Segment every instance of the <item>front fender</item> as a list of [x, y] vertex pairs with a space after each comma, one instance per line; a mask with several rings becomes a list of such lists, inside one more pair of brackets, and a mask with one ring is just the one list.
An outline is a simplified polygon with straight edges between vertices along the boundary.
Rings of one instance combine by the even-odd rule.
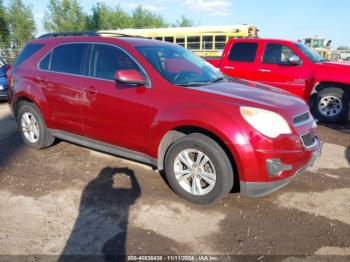
[[[249, 161], [255, 161], [254, 151], [250, 143], [245, 125], [240, 125], [237, 120], [240, 115], [238, 108], [221, 104], [215, 108], [211, 107], [206, 108], [202, 105], [191, 105], [184, 105], [164, 111], [155, 117], [150, 132], [151, 143], [150, 154], [152, 157], [157, 158], [159, 146], [163, 138], [169, 131], [178, 129], [182, 127], [192, 127], [204, 130], [212, 134], [219, 139], [227, 148], [229, 150], [238, 170], [241, 179], [246, 177], [247, 172], [257, 172], [254, 168], [258, 166], [257, 162], [250, 167], [243, 167], [249, 158]], [[226, 106], [230, 107], [225, 110]], [[230, 111], [230, 114], [225, 113]]]

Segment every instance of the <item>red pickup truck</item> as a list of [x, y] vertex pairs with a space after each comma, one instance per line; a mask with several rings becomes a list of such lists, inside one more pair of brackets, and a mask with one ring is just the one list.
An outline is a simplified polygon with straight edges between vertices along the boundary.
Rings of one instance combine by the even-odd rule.
[[207, 60], [212, 64], [220, 69], [224, 74], [232, 77], [255, 81], [274, 86], [288, 91], [304, 99], [307, 101], [313, 114], [318, 120], [328, 122], [338, 122], [347, 120], [349, 113], [350, 81], [350, 65], [338, 63], [328, 62], [315, 51], [300, 43], [291, 41], [267, 39], [231, 39], [226, 45], [220, 60]]

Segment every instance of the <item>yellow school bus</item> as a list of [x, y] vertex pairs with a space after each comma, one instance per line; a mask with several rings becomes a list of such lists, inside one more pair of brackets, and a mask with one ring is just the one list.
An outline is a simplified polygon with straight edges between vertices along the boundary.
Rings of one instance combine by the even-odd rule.
[[252, 25], [233, 25], [231, 26], [207, 26], [185, 27], [162, 28], [140, 29], [131, 29], [109, 30], [99, 31], [100, 34], [108, 36], [115, 34], [121, 34], [145, 37], [151, 39], [175, 43], [186, 48], [203, 57], [220, 57], [227, 41], [231, 38], [254, 38], [258, 37], [258, 30], [256, 26]]

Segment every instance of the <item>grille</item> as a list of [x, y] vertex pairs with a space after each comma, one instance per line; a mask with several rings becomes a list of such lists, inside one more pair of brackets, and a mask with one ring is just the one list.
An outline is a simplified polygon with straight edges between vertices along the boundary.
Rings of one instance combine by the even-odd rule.
[[305, 113], [298, 115], [297, 115], [293, 118], [293, 122], [295, 126], [301, 125], [302, 124], [306, 122], [310, 119], [310, 114], [309, 112], [305, 112]]
[[314, 145], [314, 144], [317, 139], [317, 138], [314, 133], [311, 133], [311, 132], [307, 134], [301, 136], [301, 140], [303, 144], [305, 147], [309, 147], [313, 145]]

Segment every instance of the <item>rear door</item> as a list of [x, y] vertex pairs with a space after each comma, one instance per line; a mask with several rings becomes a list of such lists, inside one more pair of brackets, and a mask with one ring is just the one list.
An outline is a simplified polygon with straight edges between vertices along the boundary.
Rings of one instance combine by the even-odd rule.
[[89, 44], [81, 43], [71, 43], [61, 45], [55, 48], [42, 59], [39, 63], [40, 76], [37, 81], [40, 83], [49, 107], [52, 119], [55, 124], [54, 128], [76, 134], [81, 135], [83, 134], [81, 115], [81, 104], [82, 94], [81, 83], [85, 81], [85, 60], [86, 60], [89, 48]]
[[237, 42], [233, 41], [230, 47], [229, 46], [227, 51], [224, 52], [220, 66], [220, 70], [226, 75], [233, 77], [250, 80], [255, 80], [255, 74], [258, 66], [257, 62], [258, 52], [259, 43], [252, 41], [247, 41]]
[[[260, 65], [256, 73], [256, 80], [260, 82], [280, 88], [295, 94], [302, 97], [308, 81], [311, 81], [312, 73], [309, 67], [304, 63], [298, 55], [298, 51], [293, 48], [293, 47], [278, 43], [265, 43], [264, 50]], [[301, 65], [293, 65], [288, 62], [289, 58], [293, 56], [298, 56], [301, 62]]]

